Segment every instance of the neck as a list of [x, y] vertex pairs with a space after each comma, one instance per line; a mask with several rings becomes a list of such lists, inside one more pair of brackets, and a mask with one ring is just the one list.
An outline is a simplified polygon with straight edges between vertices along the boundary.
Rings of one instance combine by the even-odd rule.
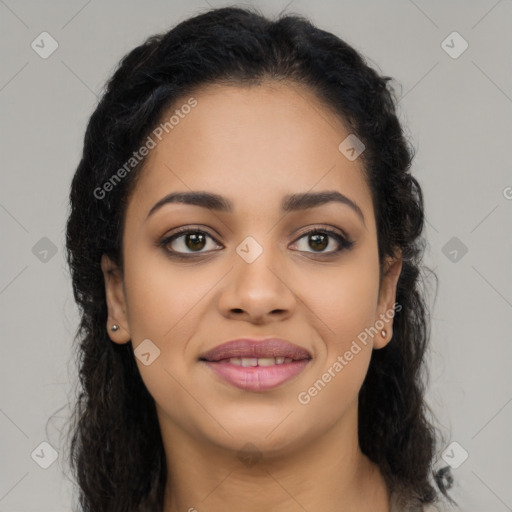
[[210, 512], [257, 512], [275, 510], [282, 512], [314, 511], [335, 512], [389, 512], [389, 493], [379, 469], [360, 450], [357, 433], [357, 401], [339, 423], [335, 424], [327, 431], [307, 442], [299, 449], [287, 452], [258, 451], [247, 458], [241, 457], [241, 452], [231, 451], [205, 441], [200, 442], [161, 416], [160, 420], [167, 460], [168, 475], [163, 512], [192, 512], [206, 510]]

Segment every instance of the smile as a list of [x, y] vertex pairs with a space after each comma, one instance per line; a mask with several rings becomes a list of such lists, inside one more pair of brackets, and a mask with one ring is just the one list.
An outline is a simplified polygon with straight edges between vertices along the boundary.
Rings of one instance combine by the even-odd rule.
[[229, 359], [228, 362], [233, 365], [246, 367], [263, 366], [272, 366], [278, 364], [288, 363], [292, 361], [292, 358], [278, 357], [252, 358], [248, 357], [238, 358], [234, 357]]
[[264, 391], [272, 389], [288, 381], [303, 371], [311, 359], [294, 360], [290, 358], [279, 357], [251, 358], [235, 358], [237, 357], [214, 362], [212, 361], [201, 361], [210, 368], [217, 377], [230, 384], [241, 389], [249, 391]]

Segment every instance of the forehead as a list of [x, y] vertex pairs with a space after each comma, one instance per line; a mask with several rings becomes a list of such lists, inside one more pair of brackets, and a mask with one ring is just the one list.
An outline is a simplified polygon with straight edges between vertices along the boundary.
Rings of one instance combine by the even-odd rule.
[[[231, 198], [237, 210], [254, 207], [260, 212], [262, 205], [280, 204], [283, 194], [321, 190], [338, 190], [356, 201], [364, 211], [372, 214], [371, 195], [364, 176], [362, 159], [350, 161], [339, 151], [339, 145], [350, 133], [341, 120], [305, 86], [296, 83], [264, 82], [257, 85], [208, 85], [176, 100], [172, 108], [163, 115], [159, 131], [151, 134], [157, 145], [150, 151], [133, 195], [138, 197], [132, 208], [139, 207], [147, 211], [163, 196], [173, 191], [203, 190], [220, 194]], [[196, 101], [193, 108], [184, 108], [192, 99]]]

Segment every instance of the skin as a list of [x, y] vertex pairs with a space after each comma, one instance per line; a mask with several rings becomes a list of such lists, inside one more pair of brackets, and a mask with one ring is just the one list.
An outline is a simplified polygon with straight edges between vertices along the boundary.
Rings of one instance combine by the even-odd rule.
[[[370, 191], [363, 176], [361, 158], [350, 162], [337, 148], [349, 133], [341, 121], [302, 84], [265, 82], [254, 86], [208, 85], [193, 94], [199, 104], [151, 150], [139, 181], [129, 201], [123, 231], [124, 276], [104, 254], [102, 261], [109, 315], [106, 327], [113, 343], [133, 343], [134, 349], [148, 337], [161, 353], [148, 367], [136, 359], [143, 381], [155, 400], [169, 469], [164, 511], [234, 511], [257, 512], [268, 510], [284, 512], [323, 511], [389, 512], [389, 494], [379, 469], [359, 449], [357, 431], [357, 397], [366, 374], [372, 351], [386, 346], [392, 335], [392, 321], [386, 323], [387, 336], [375, 335], [321, 391], [306, 406], [298, 402], [298, 394], [309, 389], [362, 332], [394, 308], [401, 258], [387, 259], [379, 294], [379, 267], [375, 217]], [[314, 357], [300, 374], [276, 388], [262, 392], [244, 391], [221, 380], [197, 358], [204, 352], [224, 342], [243, 337], [282, 337], [310, 351]], [[337, 190], [359, 204], [365, 223], [347, 205], [331, 202], [312, 209], [282, 214], [279, 206], [284, 194]], [[234, 201], [234, 212], [228, 213], [180, 203], [167, 204], [147, 218], [150, 208], [171, 191], [212, 191]], [[331, 227], [355, 241], [353, 247], [331, 255], [340, 245], [331, 237], [327, 247], [304, 234], [313, 227]], [[196, 247], [185, 235], [164, 247], [156, 245], [183, 225], [204, 230], [209, 235]], [[247, 236], [253, 237], [264, 251], [253, 263], [247, 263], [235, 250]], [[247, 443], [255, 445], [259, 459], [246, 464], [237, 456]], [[191, 259], [173, 259], [169, 255], [170, 248], [185, 254]], [[121, 327], [116, 333], [109, 329], [114, 323]], [[175, 103], [177, 109], [188, 97]]]

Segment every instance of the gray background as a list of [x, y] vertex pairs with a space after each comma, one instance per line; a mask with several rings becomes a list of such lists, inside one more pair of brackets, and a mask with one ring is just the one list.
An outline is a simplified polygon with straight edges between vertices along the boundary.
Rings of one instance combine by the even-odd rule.
[[[400, 116], [417, 150], [413, 171], [425, 190], [428, 246], [425, 262], [438, 273], [440, 284], [436, 302], [433, 297], [431, 375], [428, 399], [443, 428], [447, 444], [456, 440], [470, 455], [454, 472], [457, 483], [454, 494], [466, 512], [512, 512], [512, 445], [510, 438], [512, 419], [511, 339], [512, 325], [512, 173], [510, 155], [512, 128], [512, 0], [461, 1], [291, 1], [255, 2], [268, 16], [283, 10], [307, 15], [315, 24], [340, 36], [366, 56], [371, 66], [398, 81]], [[73, 493], [65, 462], [65, 440], [59, 435], [75, 393], [76, 373], [71, 346], [78, 318], [64, 255], [64, 233], [70, 181], [80, 157], [85, 126], [105, 82], [122, 56], [145, 39], [210, 6], [229, 5], [214, 1], [182, 1], [108, 2], [73, 0], [47, 2], [0, 0], [0, 29], [2, 64], [0, 71], [1, 145], [0, 227], [1, 231], [0, 297], [1, 354], [0, 363], [0, 512], [69, 511]], [[30, 47], [43, 30], [49, 32], [60, 46], [45, 60]], [[58, 451], [58, 460], [45, 470], [35, 462], [34, 449], [42, 461], [49, 453], [38, 446], [45, 440]], [[460, 41], [446, 38], [456, 30], [470, 45], [458, 58], [452, 58], [443, 48], [461, 49]], [[455, 461], [461, 454], [460, 447], [448, 455]]]

